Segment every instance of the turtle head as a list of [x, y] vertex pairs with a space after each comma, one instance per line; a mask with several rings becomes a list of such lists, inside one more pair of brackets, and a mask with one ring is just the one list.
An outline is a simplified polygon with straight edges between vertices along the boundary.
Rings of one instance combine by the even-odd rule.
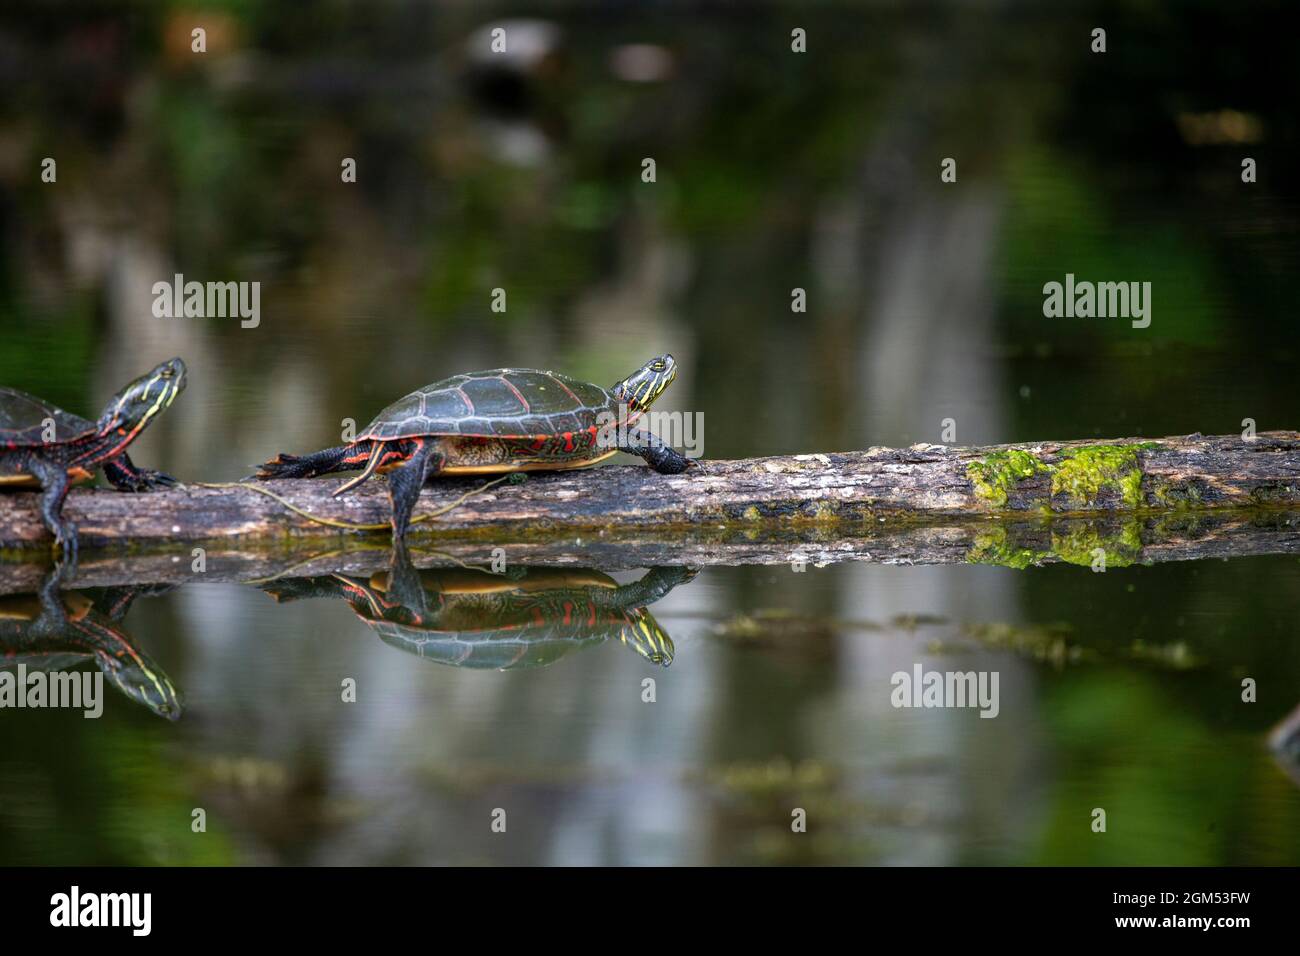
[[104, 435], [117, 431], [126, 433], [127, 441], [131, 440], [160, 412], [169, 406], [186, 385], [186, 370], [181, 358], [174, 358], [160, 364], [128, 385], [111, 400], [99, 418], [98, 429]]
[[183, 707], [180, 696], [168, 676], [141, 652], [128, 645], [129, 653], [119, 657], [103, 652], [96, 652], [97, 662], [107, 678], [127, 697], [145, 706], [156, 714], [173, 721], [180, 717]]
[[619, 402], [626, 404], [631, 412], [639, 413], [650, 407], [653, 403], [674, 380], [676, 376], [676, 363], [671, 354], [665, 354], [650, 360], [634, 373], [614, 386], [612, 392]]
[[643, 608], [628, 614], [628, 622], [622, 629], [619, 635], [621, 640], [647, 661], [666, 667], [674, 660], [675, 648], [673, 641], [658, 623], [648, 610]]

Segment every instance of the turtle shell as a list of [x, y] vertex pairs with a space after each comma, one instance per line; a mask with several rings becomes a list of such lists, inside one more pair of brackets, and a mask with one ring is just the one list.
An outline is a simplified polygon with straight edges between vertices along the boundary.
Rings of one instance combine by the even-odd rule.
[[[619, 632], [624, 616], [619, 612], [597, 612], [590, 604], [587, 592], [617, 588], [617, 582], [604, 573], [582, 569], [570, 570], [531, 568], [519, 580], [451, 569], [421, 571], [421, 582], [435, 609], [422, 621], [401, 624], [364, 603], [353, 607], [386, 643], [430, 661], [464, 668], [501, 670], [545, 667], [581, 649], [602, 643]], [[383, 589], [387, 575], [376, 575], [370, 583]]]
[[367, 622], [386, 643], [430, 661], [447, 665], [472, 669], [506, 670], [545, 667], [581, 649], [604, 642], [610, 634], [589, 629], [576, 630], [558, 625], [524, 625], [517, 630], [503, 629], [457, 632], [432, 632], [384, 621]]
[[[93, 423], [65, 411], [41, 399], [16, 389], [0, 387], [0, 443], [10, 447], [41, 446], [72, 441], [92, 433], [96, 427]], [[54, 442], [45, 442], [45, 425], [48, 420], [54, 421]]]
[[498, 369], [457, 375], [413, 392], [384, 409], [359, 435], [357, 439], [390, 440], [423, 436], [447, 436], [521, 438], [576, 432], [597, 426], [600, 413], [617, 414], [618, 402], [607, 389], [550, 371], [519, 369]]

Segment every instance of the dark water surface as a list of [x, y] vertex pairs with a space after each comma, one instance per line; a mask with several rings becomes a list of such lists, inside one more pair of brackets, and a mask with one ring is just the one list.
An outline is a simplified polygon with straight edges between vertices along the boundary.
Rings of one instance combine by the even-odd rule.
[[[661, 668], [616, 639], [580, 644], [544, 666], [479, 670], [475, 660], [423, 659], [385, 642], [340, 599], [277, 603], [255, 586], [197, 584], [137, 601], [120, 626], [181, 693], [184, 713], [173, 723], [107, 685], [104, 716], [94, 721], [68, 711], [8, 711], [0, 725], [0, 858], [6, 863], [706, 863], [715, 862], [1237, 864], [1300, 863], [1300, 781], [1266, 743], [1268, 728], [1300, 703], [1300, 662], [1288, 621], [1249, 611], [1255, 595], [1291, 591], [1300, 583], [1300, 563], [1290, 557], [1119, 569], [938, 567], [716, 568], [678, 586], [650, 609], [674, 647], [671, 666]], [[1000, 713], [982, 720], [976, 710], [894, 708], [890, 676], [919, 662], [927, 669], [997, 671]], [[1241, 702], [1243, 677], [1257, 679], [1259, 703]], [[207, 811], [207, 833], [190, 832], [193, 808]], [[794, 809], [807, 811], [807, 833], [790, 832]], [[1089, 829], [1098, 806], [1108, 814], [1106, 834]], [[342, 701], [344, 679], [356, 680], [356, 702]], [[505, 810], [506, 832], [491, 829], [496, 810]], [[655, 680], [654, 702], [643, 701], [646, 677]]]

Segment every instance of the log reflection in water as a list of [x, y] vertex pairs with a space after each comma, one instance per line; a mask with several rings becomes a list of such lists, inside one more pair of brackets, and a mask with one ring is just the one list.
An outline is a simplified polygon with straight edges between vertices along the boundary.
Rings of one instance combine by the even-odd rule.
[[[874, 528], [859, 525], [853, 533], [841, 537], [814, 529], [753, 531], [741, 528], [618, 532], [589, 536], [471, 538], [437, 542], [435, 547], [411, 549], [417, 567], [489, 566], [499, 549], [511, 564], [596, 568], [607, 571], [674, 565], [696, 566], [785, 565], [800, 569], [848, 561], [896, 565], [987, 564], [1019, 569], [1062, 562], [1093, 568], [1102, 553], [1107, 570], [1154, 563], [1300, 553], [1300, 512], [1280, 510], [1237, 511], [1207, 514], [1172, 514], [1078, 519], [968, 520]], [[299, 541], [286, 545], [241, 548], [238, 542], [201, 548], [160, 544], [126, 554], [85, 552], [68, 586], [103, 587], [147, 583], [257, 583], [286, 576], [307, 577], [325, 574], [368, 575], [388, 566], [388, 542], [338, 537], [333, 543]], [[49, 568], [47, 561], [26, 557], [0, 561], [0, 594], [36, 593]]]

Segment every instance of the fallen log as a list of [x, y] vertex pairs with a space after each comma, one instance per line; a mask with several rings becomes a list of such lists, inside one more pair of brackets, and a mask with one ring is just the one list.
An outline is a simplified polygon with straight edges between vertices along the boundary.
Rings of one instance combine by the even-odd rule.
[[[1150, 440], [1048, 442], [975, 448], [917, 445], [906, 448], [716, 461], [678, 476], [659, 475], [640, 465], [532, 475], [522, 482], [497, 484], [456, 503], [467, 492], [483, 488], [483, 479], [434, 480], [423, 490], [416, 517], [455, 506], [412, 529], [412, 540], [528, 541], [569, 535], [726, 529], [757, 537], [782, 534], [804, 540], [875, 537], [880, 530], [965, 519], [1208, 513], [1237, 508], [1300, 508], [1300, 432], [1264, 432], [1253, 438], [1196, 435]], [[290, 539], [331, 539], [368, 533], [384, 536], [390, 508], [384, 480], [372, 481], [339, 498], [331, 497], [339, 478], [218, 485], [195, 484], [147, 494], [127, 494], [105, 489], [77, 489], [69, 496], [64, 512], [79, 528], [83, 550], [219, 542], [225, 547]], [[50, 548], [34, 492], [0, 493], [0, 548]]]

